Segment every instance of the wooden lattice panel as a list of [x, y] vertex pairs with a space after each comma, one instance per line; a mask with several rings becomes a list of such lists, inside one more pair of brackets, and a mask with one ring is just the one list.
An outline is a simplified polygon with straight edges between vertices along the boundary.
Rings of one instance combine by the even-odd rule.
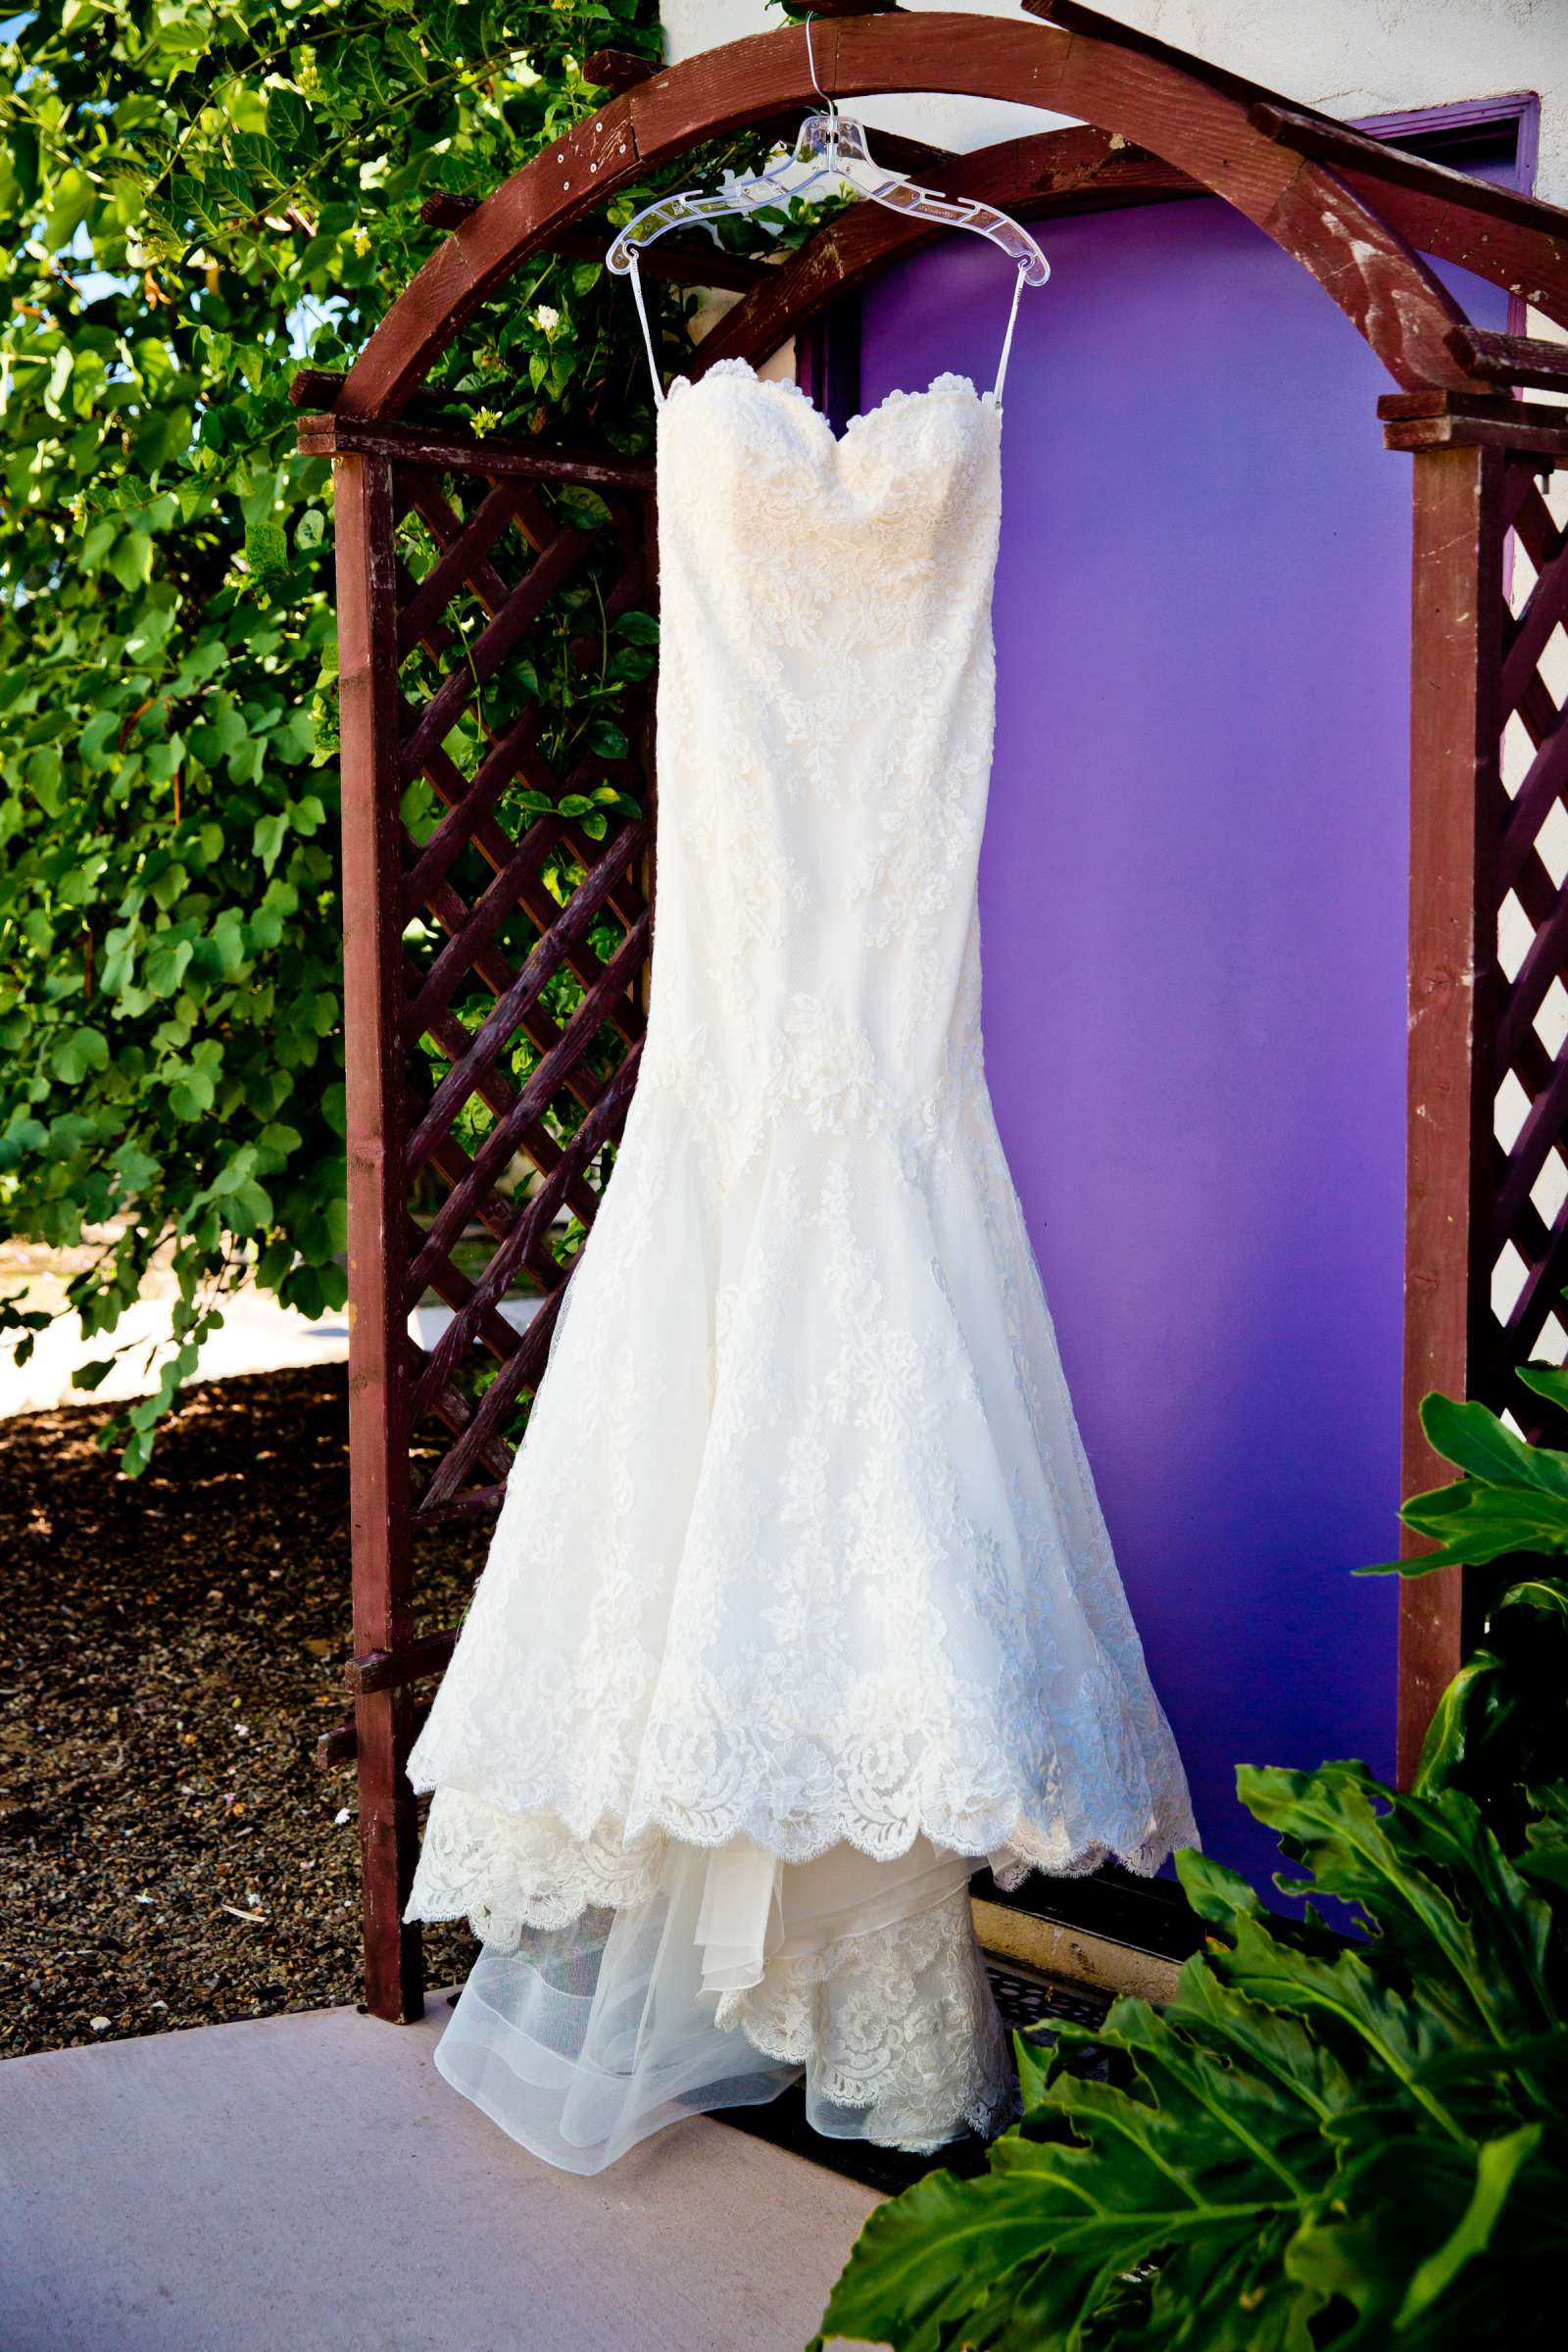
[[1503, 466], [1500, 499], [1504, 540], [1496, 715], [1499, 737], [1491, 899], [1495, 911], [1496, 963], [1478, 977], [1478, 1033], [1489, 1049], [1495, 1150], [1485, 1245], [1491, 1271], [1491, 1319], [1475, 1345], [1472, 1390], [1540, 1437], [1553, 1417], [1511, 1377], [1513, 1366], [1532, 1356], [1561, 1362], [1568, 1353], [1568, 897], [1563, 887], [1568, 875], [1568, 537], [1564, 476], [1548, 472], [1538, 481], [1539, 459], [1512, 454]]
[[[587, 1228], [631, 1097], [645, 1022], [641, 1002], [652, 921], [645, 890], [652, 817], [648, 679], [603, 677], [618, 622], [647, 610], [653, 596], [641, 497], [599, 481], [591, 497], [514, 475], [459, 475], [409, 463], [391, 470], [396, 564], [398, 901], [405, 947], [395, 1054], [408, 1092], [401, 1154], [409, 1200], [393, 1298], [393, 1323], [406, 1326], [432, 1293], [451, 1317], [427, 1350], [405, 1339], [403, 1426], [424, 1472], [413, 1501], [415, 1523], [496, 1507], [505, 1484], [519, 1408], [541, 1371], [571, 1263], [554, 1244], [563, 1213]], [[520, 1331], [503, 1309], [521, 1277], [538, 1302]], [[559, 716], [564, 693], [575, 686], [576, 729]], [[542, 692], [536, 673], [547, 656], [561, 670]], [[431, 1460], [431, 1425], [443, 1439]]]

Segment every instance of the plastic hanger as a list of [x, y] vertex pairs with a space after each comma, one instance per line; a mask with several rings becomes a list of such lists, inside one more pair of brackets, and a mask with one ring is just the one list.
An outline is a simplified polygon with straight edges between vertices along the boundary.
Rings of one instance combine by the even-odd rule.
[[[868, 150], [862, 124], [843, 113], [816, 76], [810, 18], [805, 24], [809, 76], [827, 111], [810, 113], [803, 122], [793, 151], [770, 162], [764, 172], [736, 178], [715, 194], [692, 190], [674, 192], [649, 205], [622, 227], [608, 250], [607, 261], [612, 272], [630, 275], [640, 315], [643, 311], [638, 251], [676, 226], [773, 209], [786, 211], [793, 200], [845, 190], [895, 211], [984, 236], [1007, 255], [1017, 270], [1003, 368], [1023, 285], [1044, 286], [1050, 275], [1050, 265], [1036, 240], [1015, 220], [979, 200], [950, 197], [877, 165]], [[806, 177], [795, 176], [806, 166]]]

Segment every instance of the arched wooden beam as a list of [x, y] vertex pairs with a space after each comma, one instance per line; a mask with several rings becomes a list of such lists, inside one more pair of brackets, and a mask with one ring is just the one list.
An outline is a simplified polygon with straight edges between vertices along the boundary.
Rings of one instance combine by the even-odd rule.
[[[892, 91], [930, 91], [1035, 104], [1132, 139], [1231, 203], [1320, 279], [1400, 385], [1478, 388], [1446, 339], [1465, 316], [1398, 232], [1335, 173], [1270, 140], [1250, 123], [1242, 101], [1158, 58], [1039, 23], [924, 12], [833, 20], [815, 28], [816, 61], [823, 84], [847, 99]], [[701, 54], [631, 89], [562, 137], [505, 182], [424, 266], [377, 328], [350, 373], [336, 409], [339, 416], [395, 416], [466, 319], [547, 237], [689, 146], [813, 101], [803, 35], [788, 27]]]
[[[870, 204], [838, 215], [787, 263], [759, 272], [740, 301], [702, 338], [689, 367], [694, 379], [723, 358], [762, 359], [886, 264], [945, 234], [938, 226]], [[1187, 175], [1105, 133], [1079, 126], [999, 144], [947, 160], [942, 186], [955, 196], [977, 198], [1021, 217], [1039, 220], [1094, 207], [1209, 194]], [[1568, 353], [1556, 345], [1534, 346], [1461, 326], [1448, 331], [1460, 340], [1456, 355], [1478, 383], [1484, 375], [1494, 392], [1499, 383], [1544, 382], [1556, 390], [1568, 376]], [[1496, 223], [1479, 215], [1465, 233], [1486, 242]], [[1429, 210], [1435, 200], [1423, 193], [1418, 201]]]
[[1495, 185], [1370, 137], [1316, 110], [1297, 104], [1206, 60], [1194, 57], [1074, 0], [1021, 0], [1026, 12], [1077, 34], [1168, 67], [1238, 104], [1261, 134], [1335, 171], [1416, 250], [1466, 269], [1525, 299], [1568, 327], [1568, 214], [1512, 188]]

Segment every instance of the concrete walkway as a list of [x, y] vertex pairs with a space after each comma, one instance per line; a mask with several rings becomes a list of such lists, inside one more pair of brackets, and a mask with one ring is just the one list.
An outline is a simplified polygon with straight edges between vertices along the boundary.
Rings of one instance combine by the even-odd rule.
[[448, 2011], [438, 2002], [419, 2027], [397, 2029], [341, 2009], [14, 2059], [0, 2067], [0, 2340], [10, 2352], [234, 2352], [285, 2345], [292, 2352], [798, 2352], [809, 2338], [852, 2239], [875, 2199], [865, 2189], [703, 2118], [657, 2135], [597, 2180], [575, 2180], [527, 2157], [439, 2080], [430, 2059]]

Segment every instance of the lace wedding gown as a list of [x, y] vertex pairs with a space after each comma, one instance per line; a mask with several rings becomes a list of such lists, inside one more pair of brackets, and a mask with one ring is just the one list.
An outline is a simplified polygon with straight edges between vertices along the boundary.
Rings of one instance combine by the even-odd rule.
[[652, 2130], [696, 2110], [770, 2097], [803, 2072], [816, 2128], [922, 2150], [1006, 2120], [1015, 2091], [972, 1929], [965, 1882], [983, 1857], [1002, 1881], [1089, 1871], [1111, 1855], [1147, 1874], [1195, 1835], [1182, 1769], [1121, 1591], [983, 1072], [976, 876], [994, 730], [991, 591], [1000, 518], [1000, 399], [950, 373], [833, 431], [801, 392], [726, 361], [662, 403], [658, 439], [662, 627], [657, 930], [644, 1058], [612, 1179], [565, 1299], [484, 1573], [410, 1771], [433, 1796], [409, 1917], [469, 1916], [485, 1945], [436, 2054], [442, 2073], [530, 2149], [575, 2171], [596, 2171]]

